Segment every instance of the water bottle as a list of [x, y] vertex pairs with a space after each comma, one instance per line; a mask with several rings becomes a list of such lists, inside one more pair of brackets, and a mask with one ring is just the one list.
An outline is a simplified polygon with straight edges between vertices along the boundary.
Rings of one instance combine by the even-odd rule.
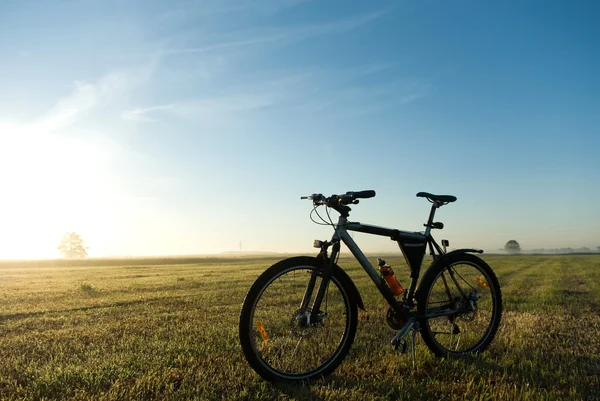
[[380, 272], [394, 295], [398, 295], [405, 291], [397, 279], [390, 265], [387, 264], [382, 258], [378, 258]]

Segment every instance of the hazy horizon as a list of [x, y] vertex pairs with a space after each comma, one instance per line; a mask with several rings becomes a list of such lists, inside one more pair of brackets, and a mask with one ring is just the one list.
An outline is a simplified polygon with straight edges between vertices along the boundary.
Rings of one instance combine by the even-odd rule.
[[[0, 76], [0, 259], [59, 258], [57, 246], [64, 232], [78, 232], [87, 243], [90, 257], [217, 254], [239, 250], [271, 252], [313, 252], [312, 239], [329, 239], [333, 229], [314, 225], [309, 218], [312, 204], [299, 196], [371, 189], [378, 195], [353, 207], [351, 221], [421, 232], [430, 204], [414, 195], [420, 191], [457, 196], [458, 201], [440, 209], [435, 218], [446, 225], [434, 237], [450, 239], [451, 248], [470, 247], [496, 252], [510, 239], [517, 240], [523, 249], [596, 247], [600, 245], [600, 212], [594, 203], [600, 196], [600, 76], [600, 54], [597, 50], [599, 3], [593, 1], [501, 2], [360, 2], [295, 0], [109, 1], [4, 2], [0, 6], [1, 53]], [[389, 239], [356, 234], [355, 239], [365, 252], [395, 252], [398, 246]]]
[[[319, 250], [303, 250], [301, 251], [280, 252], [274, 251], [225, 251], [217, 253], [177, 254], [159, 254], [137, 255], [111, 255], [95, 256], [80, 258], [68, 258], [58, 255], [54, 257], [44, 258], [0, 258], [0, 262], [19, 262], [42, 261], [67, 261], [71, 263], [88, 260], [130, 260], [163, 259], [191, 259], [240, 257], [264, 257], [281, 255], [312, 254], [316, 255]], [[508, 252], [502, 248], [485, 250], [483, 255], [500, 255], [505, 254], [513, 256], [539, 254], [555, 255], [595, 253], [600, 253], [597, 248], [582, 248], [552, 248], [530, 249], [523, 249], [518, 252]], [[370, 258], [377, 256], [387, 256], [391, 255], [402, 257], [401, 249], [393, 250], [387, 249], [385, 250], [377, 249], [365, 251], [366, 256]], [[353, 257], [350, 251], [344, 246], [342, 249], [341, 257]], [[454, 247], [449, 247], [448, 250], [459, 249]]]

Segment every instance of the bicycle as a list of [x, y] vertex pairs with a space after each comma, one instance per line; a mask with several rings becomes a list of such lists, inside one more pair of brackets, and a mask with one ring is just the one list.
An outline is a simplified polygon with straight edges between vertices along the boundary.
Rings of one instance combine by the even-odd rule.
[[[246, 295], [240, 315], [239, 333], [242, 350], [249, 364], [260, 376], [269, 381], [301, 382], [327, 376], [339, 366], [350, 350], [357, 330], [358, 308], [365, 310], [364, 304], [356, 285], [343, 269], [337, 264], [341, 241], [345, 244], [372, 280], [389, 306], [386, 317], [387, 325], [398, 332], [391, 342], [393, 348], [406, 352], [407, 344], [406, 336], [412, 331], [413, 364], [415, 359], [415, 336], [419, 331], [428, 348], [438, 357], [466, 355], [483, 351], [490, 345], [498, 329], [502, 312], [502, 298], [498, 279], [488, 264], [475, 255], [484, 252], [476, 249], [459, 249], [447, 252], [448, 241], [443, 239], [441, 248], [431, 235], [431, 229], [443, 229], [443, 223], [433, 221], [437, 209], [458, 199], [453, 196], [419, 192], [416, 196], [428, 199], [432, 204], [424, 232], [411, 232], [348, 221], [350, 210], [349, 204], [358, 204], [360, 199], [373, 198], [376, 191], [360, 191], [327, 197], [317, 194], [300, 198], [312, 200], [313, 211], [335, 230], [330, 241], [315, 240], [314, 246], [321, 249], [316, 257], [301, 256], [285, 259], [273, 265], [258, 277]], [[410, 270], [411, 283], [398, 299], [352, 238], [349, 231], [387, 237], [397, 242]], [[424, 274], [417, 288], [422, 263], [428, 245], [433, 261]], [[325, 205], [329, 222], [321, 217], [316, 209]], [[337, 224], [333, 223], [329, 214], [331, 208], [340, 214]]]

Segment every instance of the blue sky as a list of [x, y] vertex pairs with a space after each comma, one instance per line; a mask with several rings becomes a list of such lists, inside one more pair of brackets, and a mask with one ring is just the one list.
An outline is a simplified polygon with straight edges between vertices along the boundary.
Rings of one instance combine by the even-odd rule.
[[[0, 258], [54, 257], [62, 233], [76, 230], [88, 241], [91, 256], [216, 253], [238, 249], [239, 241], [247, 251], [310, 252], [313, 238], [328, 238], [332, 229], [316, 226], [307, 218], [312, 206], [298, 197], [316, 192], [328, 194], [375, 188], [378, 196], [355, 206], [352, 220], [408, 230], [421, 230], [429, 205], [414, 195], [420, 191], [457, 195], [459, 201], [440, 210], [437, 218], [447, 226], [437, 237], [450, 239], [452, 247], [471, 246], [493, 251], [515, 238], [524, 248], [600, 246], [600, 162], [597, 154], [600, 147], [600, 53], [598, 49], [600, 5], [592, 1], [474, 1], [364, 2], [283, 0], [229, 1], [6, 1], [0, 3], [0, 184], [4, 193], [0, 200]], [[357, 242], [370, 252], [395, 250], [390, 240], [356, 235]]]

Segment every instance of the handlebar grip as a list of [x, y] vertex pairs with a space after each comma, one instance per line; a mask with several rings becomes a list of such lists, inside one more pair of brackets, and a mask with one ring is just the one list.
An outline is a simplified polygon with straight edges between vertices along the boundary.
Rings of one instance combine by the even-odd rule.
[[348, 195], [352, 195], [355, 199], [360, 198], [366, 199], [367, 198], [371, 198], [376, 196], [376, 192], [373, 190], [362, 190], [364, 191], [353, 192], [349, 192]]

